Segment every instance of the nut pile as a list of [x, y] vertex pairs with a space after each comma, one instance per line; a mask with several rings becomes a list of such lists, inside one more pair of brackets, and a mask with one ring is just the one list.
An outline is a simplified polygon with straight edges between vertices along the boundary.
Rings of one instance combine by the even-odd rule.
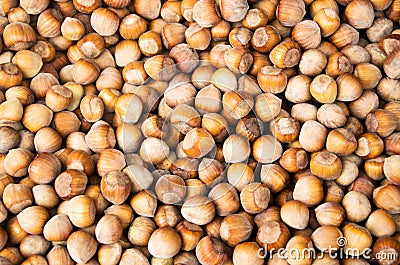
[[[0, 194], [0, 265], [67, 265], [74, 264], [129, 265], [237, 265], [288, 264], [292, 265], [325, 264], [400, 264], [400, 75], [400, 0], [54, 0], [0, 0]], [[299, 253], [314, 250], [314, 255], [292, 256], [293, 250]]]

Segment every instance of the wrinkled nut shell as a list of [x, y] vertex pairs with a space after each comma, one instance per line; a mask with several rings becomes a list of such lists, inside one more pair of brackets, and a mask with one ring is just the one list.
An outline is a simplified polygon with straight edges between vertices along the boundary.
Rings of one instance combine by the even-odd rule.
[[[342, 264], [398, 264], [400, 252], [400, 66], [400, 0], [394, 0], [118, 0], [5, 0], [0, 5], [0, 264], [43, 265], [103, 264], [180, 265], [242, 265], [281, 264], [300, 265], [341, 263], [331, 250], [338, 249], [349, 256]], [[316, 251], [323, 255], [296, 257], [292, 254]], [[290, 254], [283, 259], [279, 254], [285, 248]], [[374, 259], [366, 259], [363, 252], [368, 250]], [[383, 255], [396, 259], [377, 259]]]

